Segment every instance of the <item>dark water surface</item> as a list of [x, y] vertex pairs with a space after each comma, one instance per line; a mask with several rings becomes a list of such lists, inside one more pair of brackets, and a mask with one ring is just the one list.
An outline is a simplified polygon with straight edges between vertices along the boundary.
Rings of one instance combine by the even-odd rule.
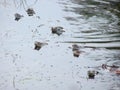
[[[120, 49], [120, 24], [119, 26], [120, 21], [119, 16], [120, 18], [120, 9], [119, 11], [120, 4], [119, 4], [120, 2], [107, 0], [72, 0], [68, 2], [65, 1], [64, 4], [62, 0], [61, 5], [62, 3], [65, 8], [63, 10], [68, 13], [71, 13], [70, 15], [68, 14], [65, 17], [65, 19], [69, 22], [72, 27], [72, 29], [76, 29], [74, 30], [73, 31], [73, 36], [71, 37], [75, 38], [71, 41], [71, 40], [65, 41], [71, 43], [73, 42], [78, 43], [83, 43], [87, 46], [98, 47], [103, 47], [109, 49]], [[71, 15], [74, 14], [76, 15]]]
[[[120, 66], [120, 0], [20, 0], [22, 1], [16, 0], [10, 1], [4, 0], [0, 0], [0, 11], [1, 15], [0, 18], [1, 22], [0, 29], [0, 48], [1, 46], [0, 53], [0, 90], [120, 90], [120, 75], [117, 75], [101, 68], [101, 64], [115, 65]], [[65, 28], [65, 32], [59, 36], [51, 34], [51, 26], [62, 26]], [[82, 52], [79, 57], [74, 57], [70, 47], [74, 44], [78, 44], [81, 48], [80, 49]], [[41, 41], [49, 44], [45, 46], [38, 51], [34, 50], [34, 41]], [[99, 74], [95, 76], [95, 79], [88, 79], [87, 72], [89, 70], [94, 70], [99, 72]], [[26, 9], [30, 7], [34, 9], [36, 14], [30, 17], [26, 14]], [[24, 17], [17, 21], [14, 20], [14, 14], [17, 12], [24, 16]]]
[[[100, 48], [104, 48], [105, 49], [103, 50], [99, 50], [101, 51], [99, 52], [104, 54], [98, 54], [97, 56], [95, 52], [91, 57], [93, 65], [95, 65], [94, 63], [95, 61], [99, 62], [103, 60], [104, 60], [105, 63], [109, 64], [113, 65], [112, 64], [120, 66], [120, 26], [120, 1], [118, 0], [67, 0], [69, 1], [63, 0], [58, 0], [60, 1], [59, 3], [63, 6], [63, 10], [66, 12], [66, 16], [64, 18], [68, 21], [71, 26], [72, 32], [71, 39], [65, 40], [64, 43], [75, 43], [79, 44], [88, 48], [96, 48], [96, 49]], [[120, 78], [118, 76], [116, 80], [112, 80], [112, 79], [107, 83], [114, 82], [111, 85], [106, 88], [103, 86], [101, 89], [108, 90], [119, 90], [120, 88], [120, 83], [118, 83]], [[100, 90], [100, 88], [94, 88], [94, 85], [93, 88], [89, 89], [79, 89], [82, 90]], [[103, 76], [106, 80], [105, 79], [105, 83], [108, 78], [110, 79], [111, 77], [103, 75]], [[113, 76], [112, 78], [116, 78], [116, 76]], [[104, 53], [104, 50], [107, 52], [108, 53]], [[92, 50], [91, 53], [93, 53]], [[103, 82], [101, 81], [100, 81], [101, 83]], [[104, 80], [102, 81], [104, 82]], [[89, 82], [88, 84], [90, 84]], [[87, 88], [87, 85], [86, 86]]]

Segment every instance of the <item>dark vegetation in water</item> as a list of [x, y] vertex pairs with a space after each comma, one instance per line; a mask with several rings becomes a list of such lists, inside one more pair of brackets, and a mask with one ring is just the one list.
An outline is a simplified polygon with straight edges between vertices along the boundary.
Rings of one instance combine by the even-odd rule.
[[51, 30], [52, 34], [57, 34], [59, 36], [64, 32], [65, 32], [63, 27], [59, 26], [55, 26], [57, 27], [52, 27]]

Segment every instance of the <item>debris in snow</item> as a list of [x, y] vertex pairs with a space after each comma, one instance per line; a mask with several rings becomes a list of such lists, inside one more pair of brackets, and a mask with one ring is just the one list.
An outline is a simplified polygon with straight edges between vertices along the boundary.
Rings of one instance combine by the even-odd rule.
[[21, 17], [22, 17], [24, 16], [17, 13], [13, 16], [15, 16], [15, 20], [17, 21], [21, 19]]
[[79, 57], [80, 53], [81, 53], [80, 50], [80, 46], [76, 45], [78, 44], [73, 44], [72, 46], [73, 56], [78, 57]]
[[51, 30], [53, 34], [61, 35], [64, 31], [65, 32], [63, 27], [59, 26], [57, 27], [52, 27]]
[[108, 70], [113, 73], [120, 75], [120, 67], [115, 65], [109, 66], [111, 65], [103, 64], [102, 63], [102, 68], [106, 70]]
[[28, 16], [32, 16], [36, 13], [35, 12], [32, 8], [28, 8], [26, 12], [27, 12]]
[[36, 16], [36, 18], [40, 19], [40, 16]]
[[34, 47], [35, 50], [40, 50], [42, 46], [43, 47], [44, 45], [48, 45], [48, 43], [37, 42], [37, 40], [34, 45], [35, 45], [35, 49]]
[[41, 27], [45, 25], [43, 24], [41, 24], [36, 27]]
[[95, 74], [96, 76], [99, 72], [94, 70], [90, 70], [86, 73], [88, 74], [88, 78], [90, 79], [94, 79], [95, 78]]
[[72, 51], [77, 51], [75, 50], [79, 51], [80, 48], [81, 47], [76, 44], [73, 44], [72, 47]]
[[80, 53], [80, 51], [79, 50], [75, 50], [74, 52], [73, 50], [73, 56], [78, 57], [79, 57]]

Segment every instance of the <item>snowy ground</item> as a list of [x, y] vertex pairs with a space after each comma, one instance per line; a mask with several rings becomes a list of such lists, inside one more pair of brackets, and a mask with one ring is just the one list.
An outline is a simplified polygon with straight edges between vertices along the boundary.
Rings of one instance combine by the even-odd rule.
[[[69, 1], [55, 0], [39, 0], [34, 4], [34, 0], [28, 0], [28, 5], [22, 6], [20, 8], [19, 3], [14, 4], [12, 0], [8, 1], [7, 4], [3, 4], [2, 0], [0, 2], [0, 11], [1, 15], [0, 18], [1, 22], [0, 27], [0, 80], [0, 90], [120, 90], [120, 85], [119, 81], [120, 77], [115, 75], [112, 75], [108, 72], [101, 70], [100, 65], [107, 62], [111, 64], [112, 63], [117, 62], [118, 65], [120, 65], [120, 61], [119, 50], [111, 50], [103, 48], [96, 48], [98, 49], [90, 48], [82, 48], [83, 53], [77, 58], [72, 55], [72, 50], [68, 47], [71, 47], [73, 43], [62, 43], [68, 41], [72, 41], [79, 40], [79, 38], [73, 39], [72, 37], [74, 36], [73, 31], [77, 32], [76, 27], [71, 25], [64, 17], [70, 16], [77, 17], [77, 14], [73, 13], [68, 13], [63, 10], [65, 8], [60, 4], [66, 2], [70, 5], [73, 5]], [[51, 26], [61, 26], [65, 28], [66, 32], [59, 36], [51, 34]], [[93, 80], [87, 79], [87, 71], [91, 69], [97, 70], [101, 73]], [[42, 48], [38, 51], [34, 50], [34, 42], [37, 41], [47, 42], [49, 44]], [[36, 14], [33, 16], [28, 16], [25, 10], [31, 6], [35, 11]], [[81, 26], [78, 28], [82, 27], [87, 30], [90, 26], [92, 28], [91, 24], [84, 24], [87, 22], [80, 20]], [[25, 16], [18, 21], [14, 20], [14, 13], [19, 13]], [[108, 46], [108, 44], [97, 44], [98, 47]], [[110, 45], [111, 48], [113, 44], [118, 48], [119, 41], [115, 43]], [[96, 44], [87, 43], [88, 47], [93, 45], [96, 46]], [[93, 17], [87, 21], [95, 20], [93, 19], [97, 17]], [[78, 7], [79, 6], [73, 4], [74, 7]], [[79, 33], [81, 37], [85, 35]], [[85, 43], [78, 44], [84, 46]], [[97, 22], [101, 22], [99, 18]], [[104, 23], [108, 23], [106, 19]], [[82, 39], [84, 42], [85, 39]], [[102, 39], [98, 39], [98, 41], [100, 40]], [[114, 59], [114, 61], [110, 62]], [[94, 68], [87, 68], [92, 67]]]

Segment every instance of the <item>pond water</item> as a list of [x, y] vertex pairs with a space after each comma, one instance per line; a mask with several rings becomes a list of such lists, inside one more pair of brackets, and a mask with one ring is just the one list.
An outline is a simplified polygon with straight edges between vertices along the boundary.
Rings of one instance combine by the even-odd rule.
[[[0, 90], [120, 90], [120, 75], [117, 75], [101, 68], [101, 64], [115, 65], [120, 66], [120, 0], [0, 0], [0, 11], [1, 15], [0, 18], [1, 22], [0, 29], [0, 48], [1, 46], [0, 53]], [[64, 27], [65, 31], [62, 35], [59, 36], [51, 33], [51, 27], [55, 26], [60, 26]], [[82, 52], [79, 57], [74, 57], [73, 53], [71, 48], [73, 44], [79, 45]], [[34, 50], [34, 42], [36, 41], [45, 42], [49, 44], [44, 46], [38, 51]], [[88, 79], [87, 72], [89, 70], [94, 70], [99, 72], [99, 74], [95, 76], [95, 79]], [[27, 16], [26, 10], [29, 8], [33, 8], [36, 14], [32, 16]], [[14, 13], [18, 13], [24, 16], [19, 21], [15, 21]]]

